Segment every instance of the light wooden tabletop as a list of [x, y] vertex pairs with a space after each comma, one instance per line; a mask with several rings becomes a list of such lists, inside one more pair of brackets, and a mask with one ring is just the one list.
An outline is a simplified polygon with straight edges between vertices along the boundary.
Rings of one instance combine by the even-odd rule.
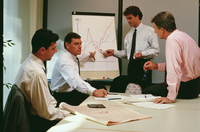
[[[180, 99], [176, 99], [176, 103], [172, 103], [176, 106], [171, 108], [160, 110], [158, 110], [149, 108], [137, 107], [139, 106], [125, 104], [118, 101], [109, 100], [107, 101], [96, 101], [93, 96], [89, 96], [81, 105], [86, 105], [89, 103], [100, 103], [117, 107], [121, 107], [128, 108], [132, 109], [142, 114], [152, 116], [152, 118], [120, 124], [111, 126], [105, 126], [103, 125], [86, 119], [75, 115], [69, 115], [58, 123], [57, 125], [49, 129], [48, 132], [84, 132], [120, 132], [200, 132], [200, 97], [193, 99], [186, 100]], [[128, 95], [126, 94], [121, 94], [124, 95]]]

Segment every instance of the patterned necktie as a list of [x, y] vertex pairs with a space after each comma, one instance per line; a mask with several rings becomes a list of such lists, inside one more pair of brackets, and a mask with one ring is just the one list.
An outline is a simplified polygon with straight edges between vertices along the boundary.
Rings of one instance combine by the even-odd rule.
[[130, 61], [132, 61], [133, 60], [133, 56], [135, 51], [135, 47], [136, 37], [136, 33], [137, 29], [136, 28], [133, 34], [132, 43], [131, 53], [130, 57]]
[[78, 57], [76, 58], [78, 62], [79, 74], [80, 76], [80, 63]]
[[46, 69], [42, 67], [43, 70], [46, 74]]
[[[47, 83], [49, 90], [50, 94], [53, 95], [53, 93], [50, 88], [49, 83], [48, 81]], [[44, 68], [42, 68], [45, 73], [46, 75], [46, 69]]]

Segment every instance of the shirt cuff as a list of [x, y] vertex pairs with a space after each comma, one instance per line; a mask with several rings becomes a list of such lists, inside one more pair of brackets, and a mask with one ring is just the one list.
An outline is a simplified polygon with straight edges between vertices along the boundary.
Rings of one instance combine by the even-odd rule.
[[63, 113], [65, 117], [70, 114], [70, 112], [65, 110], [60, 109]]
[[146, 51], [140, 53], [142, 53], [142, 56], [148, 56], [148, 52]]
[[170, 90], [170, 86], [167, 87], [168, 91], [167, 98], [173, 101], [174, 102], [177, 96], [177, 95], [176, 91], [175, 91], [171, 89]]
[[88, 53], [85, 54], [88, 55], [89, 58], [91, 55], [89, 51]]
[[176, 98], [177, 97], [175, 97], [168, 95], [167, 94], [167, 98], [173, 101], [174, 102]]
[[91, 88], [88, 92], [88, 93], [91, 97], [93, 94], [92, 93], [97, 89], [93, 87], [91, 87]]
[[157, 71], [165, 71], [165, 63], [156, 63], [158, 64], [158, 68]]
[[117, 56], [119, 53], [119, 51], [118, 50], [114, 50], [114, 51], [113, 55]]

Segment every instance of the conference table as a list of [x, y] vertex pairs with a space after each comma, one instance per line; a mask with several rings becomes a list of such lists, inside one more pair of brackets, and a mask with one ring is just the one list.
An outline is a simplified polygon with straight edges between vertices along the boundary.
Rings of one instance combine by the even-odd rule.
[[[193, 99], [176, 99], [175, 103], [173, 103], [174, 107], [171, 108], [158, 110], [156, 109], [140, 107], [135, 105], [130, 104], [126, 104], [116, 100], [95, 100], [94, 96], [89, 96], [84, 102], [79, 105], [85, 105], [94, 103], [96, 104], [98, 103], [116, 107], [121, 107], [131, 109], [145, 115], [151, 116], [152, 118], [135, 121], [129, 122], [124, 123], [110, 126], [106, 126], [84, 118], [76, 115], [70, 114], [59, 122], [59, 123], [49, 129], [48, 132], [200, 132], [200, 97]], [[129, 96], [129, 94], [123, 93], [117, 93], [124, 96]]]

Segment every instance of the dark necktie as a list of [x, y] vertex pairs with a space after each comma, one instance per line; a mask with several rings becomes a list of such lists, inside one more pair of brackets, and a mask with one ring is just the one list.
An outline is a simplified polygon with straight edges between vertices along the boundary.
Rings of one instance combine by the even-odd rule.
[[78, 67], [79, 69], [78, 68], [79, 72], [79, 76], [80, 74], [80, 63], [78, 57], [76, 58], [78, 62]]
[[133, 34], [132, 43], [131, 53], [130, 57], [130, 61], [134, 60], [133, 59], [133, 57], [135, 50], [136, 37], [136, 33], [137, 29], [136, 28]]

